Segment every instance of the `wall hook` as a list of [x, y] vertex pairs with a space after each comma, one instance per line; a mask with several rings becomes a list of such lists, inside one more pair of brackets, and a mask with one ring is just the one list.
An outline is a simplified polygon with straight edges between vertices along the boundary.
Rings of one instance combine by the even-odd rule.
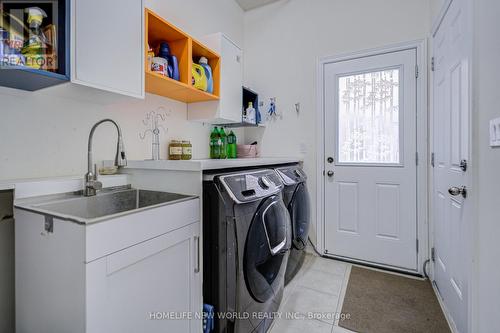
[[160, 160], [160, 134], [162, 129], [164, 133], [169, 131], [161, 123], [165, 122], [167, 116], [170, 116], [170, 111], [166, 112], [163, 107], [159, 107], [156, 111], [152, 111], [148, 112], [142, 122], [143, 122], [144, 126], [148, 127], [143, 133], [139, 133], [139, 137], [143, 140], [145, 139], [148, 133], [151, 133], [152, 139], [152, 160]]
[[296, 103], [295, 104], [295, 109], [297, 114], [301, 113], [300, 112], [300, 102]]

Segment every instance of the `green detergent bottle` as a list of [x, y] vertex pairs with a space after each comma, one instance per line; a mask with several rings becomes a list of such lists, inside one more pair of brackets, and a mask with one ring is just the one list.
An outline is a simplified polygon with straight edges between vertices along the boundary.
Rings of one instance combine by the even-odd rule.
[[223, 127], [221, 127], [219, 132], [221, 144], [220, 147], [220, 158], [222, 159], [226, 159], [227, 157], [227, 136], [225, 132]]
[[220, 157], [220, 135], [217, 127], [214, 127], [214, 128], [210, 135], [210, 158], [213, 159], [219, 159]]
[[230, 158], [237, 158], [237, 140], [236, 136], [232, 130], [231, 130], [228, 136], [227, 137], [227, 157]]

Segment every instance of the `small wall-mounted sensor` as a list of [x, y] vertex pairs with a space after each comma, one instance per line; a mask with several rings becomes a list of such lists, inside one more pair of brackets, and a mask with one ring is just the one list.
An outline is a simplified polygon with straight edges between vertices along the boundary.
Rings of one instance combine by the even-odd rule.
[[500, 147], [500, 118], [498, 118], [490, 120], [490, 146], [493, 147]]

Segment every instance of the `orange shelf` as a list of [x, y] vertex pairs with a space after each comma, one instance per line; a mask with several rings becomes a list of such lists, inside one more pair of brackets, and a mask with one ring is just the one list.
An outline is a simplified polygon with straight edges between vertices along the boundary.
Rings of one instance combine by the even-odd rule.
[[[179, 65], [180, 81], [177, 81], [157, 73], [151, 71], [146, 62], [146, 92], [166, 97], [187, 103], [218, 100], [220, 95], [220, 56], [215, 52], [211, 50], [159, 16], [147, 8], [145, 13], [146, 35], [146, 43], [145, 50], [147, 63], [147, 46], [149, 45], [154, 49], [163, 41], [168, 42], [172, 53], [177, 57]], [[214, 84], [214, 93], [212, 94], [197, 89], [192, 86], [191, 71], [193, 60], [197, 61], [200, 56], [206, 56], [212, 69]]]
[[183, 102], [188, 103], [207, 101], [214, 101], [219, 100], [219, 97], [197, 89], [192, 86], [151, 71], [146, 71], [146, 92], [166, 97]]

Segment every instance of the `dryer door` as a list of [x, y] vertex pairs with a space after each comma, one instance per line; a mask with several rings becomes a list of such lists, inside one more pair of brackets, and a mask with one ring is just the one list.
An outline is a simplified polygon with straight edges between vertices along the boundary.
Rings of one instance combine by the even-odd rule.
[[284, 283], [284, 269], [286, 266], [286, 256], [291, 244], [291, 235], [289, 214], [280, 197], [276, 196], [272, 196], [264, 201], [259, 207], [250, 225], [245, 245], [243, 267], [246, 285], [249, 292], [256, 301], [263, 303], [275, 296], [274, 291], [280, 290], [279, 285]]
[[305, 183], [299, 183], [296, 188], [288, 207], [292, 223], [293, 233], [293, 246], [300, 250], [304, 249], [307, 244], [310, 222], [310, 200], [308, 191]]

